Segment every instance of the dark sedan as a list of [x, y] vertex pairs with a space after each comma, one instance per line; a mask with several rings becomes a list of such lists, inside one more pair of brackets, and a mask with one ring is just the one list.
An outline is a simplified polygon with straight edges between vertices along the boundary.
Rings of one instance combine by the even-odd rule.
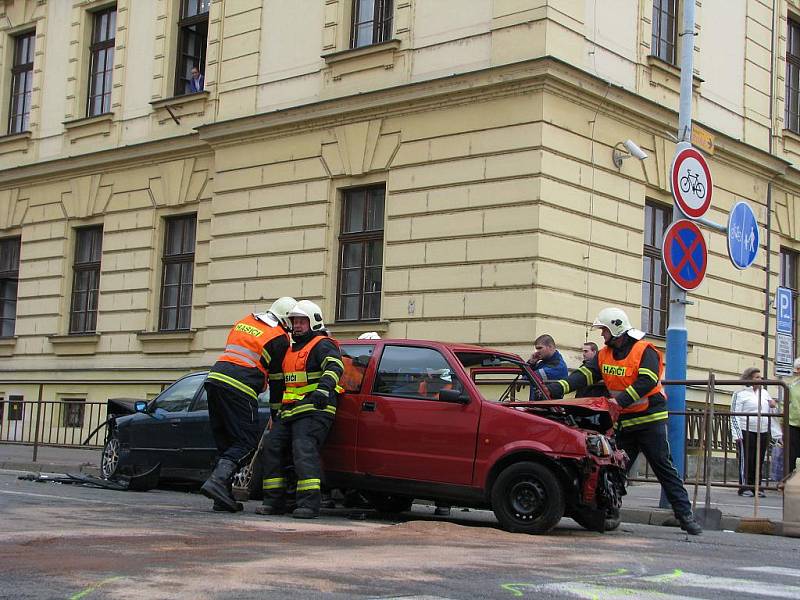
[[[210, 427], [206, 393], [203, 385], [207, 372], [191, 373], [179, 379], [147, 403], [139, 402], [139, 412], [114, 418], [110, 423], [101, 461], [102, 476], [108, 479], [118, 475], [139, 475], [160, 463], [160, 481], [200, 484], [205, 480], [213, 468], [217, 454]], [[235, 478], [235, 487], [249, 490], [251, 498], [260, 497], [261, 489], [260, 461], [255, 461], [252, 472], [249, 467], [243, 468]], [[263, 394], [259, 399], [259, 417], [263, 429], [269, 419], [268, 394]]]

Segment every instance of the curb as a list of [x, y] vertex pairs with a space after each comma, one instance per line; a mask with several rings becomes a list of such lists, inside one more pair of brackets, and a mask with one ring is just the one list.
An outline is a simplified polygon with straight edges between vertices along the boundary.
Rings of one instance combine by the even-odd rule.
[[[675, 519], [671, 510], [663, 509], [650, 509], [622, 508], [620, 512], [620, 517], [622, 522], [642, 524], [658, 526], [674, 526], [665, 522]], [[783, 535], [783, 523], [780, 521], [769, 521], [771, 528], [767, 531], [753, 531], [742, 527], [742, 517], [727, 515], [722, 515], [721, 522], [721, 530], [728, 531], [750, 533], [755, 533], [765, 535]]]

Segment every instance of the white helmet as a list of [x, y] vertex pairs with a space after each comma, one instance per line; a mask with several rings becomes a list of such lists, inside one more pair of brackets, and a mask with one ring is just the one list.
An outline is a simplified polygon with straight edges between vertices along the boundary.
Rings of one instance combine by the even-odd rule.
[[288, 318], [289, 312], [296, 306], [297, 302], [293, 297], [282, 297], [273, 302], [273, 303], [268, 310], [268, 312], [275, 316], [284, 327], [291, 328], [291, 324]]
[[602, 309], [592, 325], [593, 328], [608, 328], [612, 337], [616, 338], [625, 333], [631, 337], [638, 340], [643, 338], [646, 333], [633, 327], [627, 315], [622, 309], [614, 307]]
[[362, 340], [372, 340], [381, 339], [378, 333], [373, 331], [371, 332], [366, 332], [359, 335], [357, 339]]
[[309, 320], [310, 329], [313, 331], [318, 331], [324, 329], [324, 324], [320, 307], [314, 303], [308, 300], [300, 300], [289, 312], [287, 317], [307, 317]]

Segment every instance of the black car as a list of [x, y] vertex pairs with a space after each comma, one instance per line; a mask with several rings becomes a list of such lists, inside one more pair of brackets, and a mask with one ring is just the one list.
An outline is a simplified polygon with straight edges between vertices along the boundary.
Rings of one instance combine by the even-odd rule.
[[[110, 479], [117, 475], [139, 475], [160, 464], [160, 481], [169, 482], [201, 484], [210, 474], [217, 459], [217, 451], [210, 428], [206, 392], [203, 384], [208, 372], [199, 372], [187, 375], [179, 379], [150, 401], [137, 401], [134, 414], [113, 417], [110, 421], [101, 461], [101, 470], [103, 478]], [[251, 498], [259, 498], [261, 493], [260, 460], [255, 460], [252, 469], [245, 467], [236, 475], [234, 482], [236, 488], [249, 491]], [[259, 396], [259, 417], [262, 429], [266, 427], [269, 417], [268, 392]]]

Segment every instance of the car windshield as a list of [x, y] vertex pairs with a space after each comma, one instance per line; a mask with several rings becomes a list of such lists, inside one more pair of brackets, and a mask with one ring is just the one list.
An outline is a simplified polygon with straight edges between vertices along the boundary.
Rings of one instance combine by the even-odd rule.
[[185, 377], [177, 381], [155, 398], [153, 406], [154, 410], [162, 410], [166, 412], [176, 412], [187, 411], [191, 402], [205, 378], [205, 373]]
[[486, 352], [457, 352], [456, 356], [469, 374], [479, 392], [487, 401], [496, 402], [511, 402], [528, 401], [530, 397], [530, 381], [520, 362], [513, 361], [506, 357]]

